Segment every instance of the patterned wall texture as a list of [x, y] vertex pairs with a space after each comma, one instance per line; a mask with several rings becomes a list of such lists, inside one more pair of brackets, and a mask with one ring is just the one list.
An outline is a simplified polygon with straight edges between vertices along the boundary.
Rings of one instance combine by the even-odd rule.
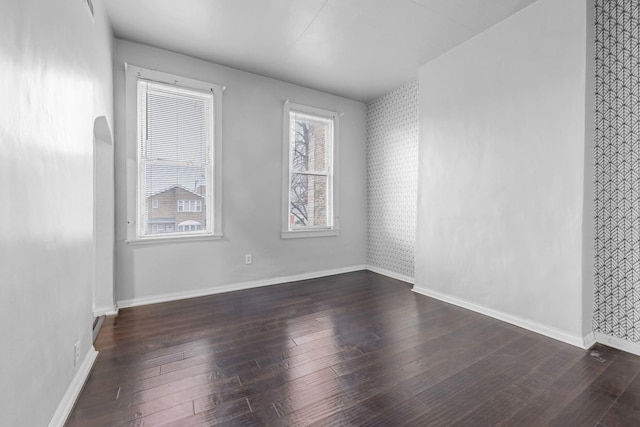
[[418, 143], [418, 80], [408, 83], [396, 90], [373, 101], [367, 105], [367, 153], [368, 241], [367, 264], [373, 266], [413, 278], [417, 203]]
[[596, 0], [595, 18], [596, 22], [595, 175], [595, 277], [594, 330], [634, 342], [640, 341], [640, 177], [640, 83], [640, 41], [639, 0]]

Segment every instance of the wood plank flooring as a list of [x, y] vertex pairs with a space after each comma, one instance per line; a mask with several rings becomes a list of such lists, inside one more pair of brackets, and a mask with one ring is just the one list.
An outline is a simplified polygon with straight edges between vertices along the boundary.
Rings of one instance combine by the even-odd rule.
[[121, 310], [119, 316], [106, 318], [95, 345], [101, 353], [66, 425], [71, 426], [210, 426], [214, 425], [333, 426], [357, 425], [402, 426], [640, 426], [640, 358], [599, 344], [588, 352], [485, 316], [413, 293], [409, 285], [371, 272], [363, 271], [307, 281]]

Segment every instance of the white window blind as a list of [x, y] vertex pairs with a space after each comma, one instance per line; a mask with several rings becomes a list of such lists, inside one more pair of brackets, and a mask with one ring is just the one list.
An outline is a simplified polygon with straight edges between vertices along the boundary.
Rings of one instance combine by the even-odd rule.
[[[137, 82], [138, 130], [138, 237], [148, 237], [157, 234], [211, 234], [213, 226], [212, 216], [214, 123], [214, 92], [187, 88], [138, 78]], [[197, 221], [202, 227], [177, 227], [184, 220]], [[152, 200], [160, 201], [159, 208], [153, 209]], [[190, 199], [189, 204], [184, 204], [184, 199]]]

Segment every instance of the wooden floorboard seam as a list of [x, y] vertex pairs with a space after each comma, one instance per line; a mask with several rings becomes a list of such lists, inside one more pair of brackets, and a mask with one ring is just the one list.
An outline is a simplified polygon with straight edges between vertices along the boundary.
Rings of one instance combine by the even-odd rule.
[[294, 425], [304, 426], [387, 425], [523, 426], [528, 425], [597, 426], [640, 425], [640, 358], [597, 343], [590, 352], [482, 315], [417, 294], [408, 285], [367, 270], [306, 281], [124, 309], [118, 317], [105, 319], [94, 346], [101, 352], [68, 420], [67, 427], [135, 426]]

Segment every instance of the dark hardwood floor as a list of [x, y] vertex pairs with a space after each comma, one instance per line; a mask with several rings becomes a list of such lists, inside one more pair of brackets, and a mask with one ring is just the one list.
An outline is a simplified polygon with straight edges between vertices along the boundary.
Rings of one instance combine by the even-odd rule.
[[71, 426], [116, 426], [303, 425], [326, 426], [350, 425], [483, 426], [640, 426], [640, 358], [599, 344], [588, 352], [485, 316], [413, 293], [408, 284], [364, 271], [307, 281], [121, 310], [118, 317], [106, 319], [95, 344], [100, 354], [67, 424]]

